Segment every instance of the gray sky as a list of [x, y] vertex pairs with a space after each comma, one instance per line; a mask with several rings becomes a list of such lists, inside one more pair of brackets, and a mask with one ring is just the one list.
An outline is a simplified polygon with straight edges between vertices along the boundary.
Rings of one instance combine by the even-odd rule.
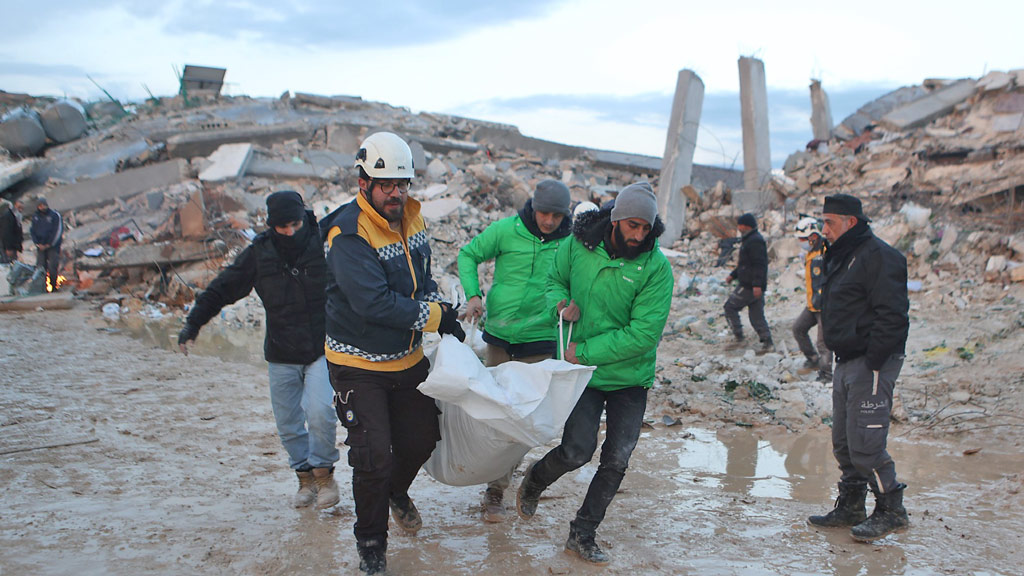
[[775, 166], [810, 139], [808, 79], [820, 78], [830, 97], [836, 123], [869, 100], [901, 85], [918, 84], [926, 78], [979, 77], [988, 71], [1024, 67], [1019, 28], [1024, 19], [1024, 2], [979, 0], [971, 3], [866, 0], [856, 3], [734, 1], [711, 4], [660, 0], [520, 0], [513, 2], [398, 0], [375, 2], [291, 0], [146, 1], [110, 0], [103, 2], [60, 0], [40, 3], [0, 0], [0, 90], [99, 100], [101, 93], [86, 77], [86, 73], [119, 99], [142, 100], [147, 92], [166, 96], [178, 91], [172, 67], [193, 64], [228, 68], [226, 93], [276, 97], [285, 91], [355, 95], [420, 111], [447, 112], [519, 125], [524, 134], [574, 144], [660, 156], [678, 70], [687, 67], [702, 77], [706, 90], [696, 161], [741, 167], [737, 58], [752, 55], [764, 60], [768, 85], [772, 156]]

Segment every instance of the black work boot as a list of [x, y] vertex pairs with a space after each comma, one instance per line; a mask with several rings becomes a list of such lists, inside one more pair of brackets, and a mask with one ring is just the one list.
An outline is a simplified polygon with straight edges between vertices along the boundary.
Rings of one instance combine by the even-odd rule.
[[379, 538], [375, 538], [361, 542], [357, 542], [357, 550], [360, 560], [359, 570], [369, 575], [378, 574], [384, 574], [386, 570], [386, 551], [387, 545], [386, 540]]
[[580, 532], [572, 529], [565, 545], [566, 552], [578, 556], [581, 560], [594, 565], [605, 565], [609, 563], [609, 557], [599, 546], [596, 542], [596, 534]]
[[876, 503], [873, 513], [864, 521], [854, 526], [851, 530], [851, 534], [854, 539], [859, 541], [868, 542], [882, 538], [889, 534], [906, 530], [909, 525], [909, 518], [902, 502], [905, 484], [899, 483], [895, 489], [887, 493], [874, 492]]
[[545, 488], [532, 479], [532, 471], [537, 462], [533, 462], [525, 469], [523, 480], [517, 491], [516, 504], [516, 508], [519, 516], [523, 519], [530, 519], [535, 514], [541, 494]]
[[817, 515], [808, 517], [808, 523], [821, 527], [848, 527], [857, 525], [864, 521], [866, 517], [865, 503], [867, 488], [867, 484], [862, 482], [838, 482], [839, 494], [833, 510], [822, 516]]
[[404, 531], [411, 535], [415, 535], [422, 526], [422, 519], [417, 509], [409, 496], [407, 495], [394, 495], [389, 498], [389, 503], [393, 519]]

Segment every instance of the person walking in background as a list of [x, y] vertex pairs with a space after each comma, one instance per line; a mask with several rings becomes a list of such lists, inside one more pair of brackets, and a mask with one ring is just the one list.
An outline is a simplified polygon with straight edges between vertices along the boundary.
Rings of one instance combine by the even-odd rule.
[[[817, 219], [813, 217], [805, 217], [799, 221], [796, 227], [796, 237], [808, 244], [808, 250], [805, 261], [806, 306], [794, 321], [792, 331], [801, 351], [805, 356], [805, 369], [817, 371], [819, 380], [823, 382], [831, 382], [832, 372], [832, 354], [824, 343], [824, 330], [822, 326], [820, 313], [822, 286], [824, 275], [824, 256], [827, 246]], [[817, 325], [817, 348], [812, 344], [809, 334], [810, 329]]]
[[741, 235], [741, 241], [737, 266], [726, 279], [726, 284], [737, 281], [737, 286], [724, 305], [724, 313], [734, 337], [732, 348], [743, 346], [743, 329], [739, 314], [740, 309], [747, 308], [749, 320], [760, 341], [759, 352], [763, 353], [775, 350], [770, 329], [764, 314], [764, 294], [766, 289], [768, 260], [766, 242], [758, 231], [756, 218], [751, 213], [745, 213], [737, 219], [737, 228]]

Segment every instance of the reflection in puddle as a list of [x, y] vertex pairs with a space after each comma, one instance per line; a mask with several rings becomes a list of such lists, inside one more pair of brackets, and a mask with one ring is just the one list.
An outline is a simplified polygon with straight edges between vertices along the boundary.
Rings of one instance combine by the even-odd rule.
[[[263, 363], [263, 345], [264, 331], [262, 327], [240, 329], [219, 324], [208, 324], [202, 328], [195, 342], [190, 348], [190, 353], [217, 357], [225, 361], [252, 363]], [[155, 321], [136, 316], [128, 315], [112, 326], [147, 344], [173, 351], [178, 351], [177, 338], [182, 326], [180, 322], [167, 319]]]
[[743, 429], [710, 430], [691, 428], [686, 431], [693, 437], [683, 442], [679, 450], [677, 459], [681, 474], [689, 480], [733, 493], [740, 497], [748, 496], [752, 497], [794, 499], [809, 501], [820, 500], [828, 491], [821, 476], [824, 472], [822, 462], [831, 456], [830, 447], [819, 435], [781, 436], [776, 440], [759, 439], [750, 431]]

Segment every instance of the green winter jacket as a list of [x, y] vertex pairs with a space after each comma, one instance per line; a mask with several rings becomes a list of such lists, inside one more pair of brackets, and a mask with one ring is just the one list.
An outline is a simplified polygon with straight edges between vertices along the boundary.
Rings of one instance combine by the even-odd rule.
[[670, 310], [674, 281], [670, 263], [658, 247], [656, 238], [665, 228], [658, 219], [644, 246], [645, 250], [636, 259], [611, 258], [605, 248], [605, 238], [610, 227], [610, 210], [601, 210], [581, 215], [574, 226], [573, 237], [561, 245], [557, 251], [549, 280], [548, 305], [557, 322], [557, 303], [563, 299], [576, 301], [582, 316], [574, 325], [571, 341], [577, 343], [576, 356], [580, 363], [597, 367], [587, 386], [606, 391], [636, 386], [652, 387], [656, 369], [656, 353]]
[[486, 313], [485, 329], [489, 334], [513, 344], [556, 340], [555, 323], [546, 305], [545, 295], [549, 268], [559, 244], [567, 240], [568, 219], [560, 238], [545, 241], [530, 231], [524, 219], [524, 212], [531, 213], [525, 209], [519, 214], [494, 222], [460, 251], [458, 258], [459, 277], [467, 298], [483, 295], [479, 285], [478, 264], [495, 259], [495, 271], [491, 288], [486, 297]]

